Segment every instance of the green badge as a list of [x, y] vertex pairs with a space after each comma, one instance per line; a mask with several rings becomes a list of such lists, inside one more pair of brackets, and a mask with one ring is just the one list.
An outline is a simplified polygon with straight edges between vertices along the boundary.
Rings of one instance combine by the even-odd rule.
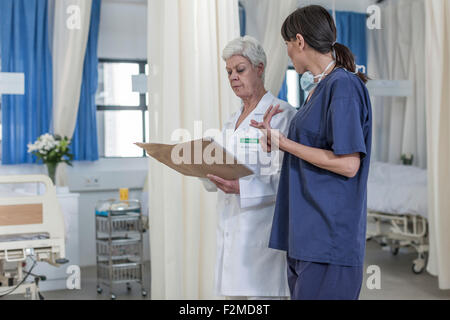
[[240, 141], [240, 143], [251, 144], [259, 144], [259, 139], [257, 138], [241, 138]]

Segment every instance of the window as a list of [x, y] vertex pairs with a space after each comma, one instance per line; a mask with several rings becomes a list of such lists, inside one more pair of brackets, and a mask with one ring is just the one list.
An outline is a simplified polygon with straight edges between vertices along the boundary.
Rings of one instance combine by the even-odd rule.
[[299, 75], [291, 65], [286, 72], [287, 94], [287, 99], [290, 104], [298, 109], [303, 105], [308, 95], [308, 92], [302, 91], [300, 83], [301, 75]]
[[96, 95], [99, 150], [100, 157], [145, 157], [145, 151], [135, 146], [133, 142], [145, 142], [149, 140], [148, 133], [148, 123], [147, 100], [146, 93], [132, 92], [132, 75], [147, 74], [147, 61], [99, 59], [99, 69], [98, 90]]

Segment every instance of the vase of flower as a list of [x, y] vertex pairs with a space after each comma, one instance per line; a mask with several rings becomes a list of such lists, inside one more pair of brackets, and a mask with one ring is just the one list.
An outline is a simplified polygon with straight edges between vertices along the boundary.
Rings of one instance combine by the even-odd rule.
[[73, 160], [73, 156], [70, 152], [69, 148], [71, 141], [66, 137], [62, 137], [58, 135], [53, 135], [49, 133], [42, 135], [32, 144], [28, 144], [28, 152], [34, 155], [46, 165], [48, 174], [50, 178], [55, 185], [56, 171], [59, 163], [63, 162], [71, 166], [72, 166], [71, 161]]
[[56, 184], [56, 180], [55, 182], [56, 176], [56, 171], [58, 164], [59, 163], [49, 162], [47, 163], [46, 164], [47, 168], [47, 172], [49, 177], [52, 181], [55, 186]]

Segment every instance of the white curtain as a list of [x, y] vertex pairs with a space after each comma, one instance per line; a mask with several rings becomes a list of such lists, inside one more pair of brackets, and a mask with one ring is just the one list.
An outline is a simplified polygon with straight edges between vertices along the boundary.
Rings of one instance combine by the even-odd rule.
[[[194, 135], [194, 121], [202, 121], [203, 131], [212, 128], [219, 129], [232, 112], [239, 108], [240, 102], [233, 94], [229, 85], [224, 63], [221, 58], [221, 52], [227, 42], [239, 36], [238, 0], [148, 0], [148, 59], [150, 68], [148, 85], [150, 96], [150, 142], [177, 143], [170, 138], [175, 129], [182, 128], [189, 130], [192, 139], [202, 137], [202, 131]], [[149, 163], [149, 216], [151, 256], [152, 299], [214, 299], [214, 272], [216, 249], [216, 195], [206, 193], [198, 179], [182, 176], [150, 158]]]
[[414, 165], [426, 169], [427, 162], [426, 151], [425, 90], [425, 53], [424, 46], [425, 38], [424, 31], [425, 27], [424, 0], [399, 0], [397, 1], [388, 1], [382, 7], [382, 29], [368, 30], [369, 48], [368, 74], [373, 80], [411, 80], [413, 87], [413, 95], [408, 97], [373, 97], [374, 132], [373, 143], [373, 158], [379, 161], [395, 163], [399, 163], [402, 154], [414, 154]]
[[289, 59], [284, 41], [281, 35], [281, 28], [285, 18], [297, 8], [298, 0], [280, 0], [276, 1], [270, 0], [241, 0], [242, 3], [246, 10], [247, 24], [247, 34], [256, 38], [262, 44], [267, 56], [267, 63], [265, 79], [265, 88], [275, 95], [278, 95], [284, 80]]
[[[92, 0], [57, 0], [54, 4], [53, 45], [52, 55], [53, 63], [53, 123], [54, 133], [71, 138], [75, 128], [79, 103], [84, 61], [89, 32]], [[67, 185], [67, 177], [65, 164], [59, 164], [57, 172], [57, 185]]]
[[425, 44], [427, 61], [426, 83], [427, 124], [428, 144], [428, 197], [430, 240], [429, 262], [427, 268], [430, 273], [438, 276], [440, 289], [450, 289], [450, 199], [449, 195], [450, 185], [450, 71], [450, 2], [446, 0], [425, 1], [426, 25], [426, 39]]

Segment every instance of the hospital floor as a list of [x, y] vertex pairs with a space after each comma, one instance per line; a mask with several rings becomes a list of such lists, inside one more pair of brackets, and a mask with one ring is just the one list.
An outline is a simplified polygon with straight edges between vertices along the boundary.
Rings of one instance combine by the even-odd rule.
[[[412, 252], [402, 251], [394, 257], [389, 250], [383, 250], [376, 242], [368, 241], [366, 249], [365, 272], [369, 266], [374, 265], [380, 266], [381, 276], [381, 289], [368, 289], [366, 285], [367, 279], [371, 274], [365, 273], [363, 284], [360, 297], [361, 300], [376, 300], [380, 299], [393, 300], [414, 300], [418, 299], [425, 300], [446, 299], [450, 300], [450, 290], [439, 290], [437, 278], [430, 275], [425, 271], [421, 274], [417, 275], [411, 271], [412, 261], [416, 258], [416, 254]], [[107, 287], [102, 294], [97, 294], [96, 287], [96, 267], [84, 267], [80, 269], [82, 277], [81, 290], [72, 290], [54, 291], [42, 292], [46, 300], [108, 300], [109, 296]], [[125, 285], [119, 285], [115, 291], [118, 300], [130, 299], [141, 300], [150, 298], [150, 294], [144, 298], [141, 295], [139, 286], [133, 283], [131, 291], [127, 291]], [[148, 292], [150, 293], [150, 263], [145, 264], [145, 276], [144, 281]], [[23, 299], [23, 295], [14, 295], [3, 298], [18, 300]]]
[[382, 249], [379, 244], [373, 241], [368, 241], [366, 245], [365, 272], [367, 272], [367, 268], [372, 265], [376, 265], [380, 267], [381, 275], [381, 289], [368, 289], [366, 283], [371, 274], [365, 273], [363, 284], [360, 296], [360, 300], [376, 300], [380, 299], [389, 300], [437, 300], [441, 299], [450, 300], [450, 290], [439, 290], [437, 277], [431, 276], [426, 270], [419, 274], [412, 273], [412, 261], [417, 258], [417, 253], [403, 248], [396, 256], [392, 255], [388, 247]]

